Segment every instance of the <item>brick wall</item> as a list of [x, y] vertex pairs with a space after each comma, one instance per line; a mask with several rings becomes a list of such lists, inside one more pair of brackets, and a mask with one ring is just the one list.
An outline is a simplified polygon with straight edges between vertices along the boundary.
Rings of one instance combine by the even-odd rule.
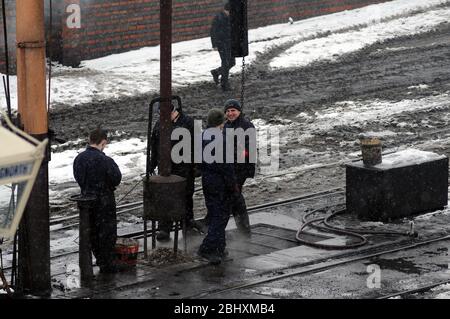
[[[107, 55], [159, 44], [159, 0], [53, 0], [52, 56], [64, 64], [75, 66], [82, 60], [95, 58]], [[289, 16], [296, 20], [361, 7], [366, 5], [389, 1], [387, 0], [248, 0], [248, 15], [249, 29], [287, 21]], [[224, 0], [173, 0], [173, 42], [182, 41], [209, 36], [210, 24], [214, 14], [222, 8]], [[69, 4], [78, 4], [81, 9], [81, 28], [69, 28], [66, 22], [72, 14], [65, 11]], [[14, 5], [15, 1], [7, 0], [9, 20], [13, 20], [15, 10]], [[3, 45], [0, 49], [0, 68], [4, 62], [2, 50]], [[14, 29], [11, 24], [10, 37], [14, 37]], [[48, 16], [48, 0], [46, 0], [46, 11]]]
[[[5, 9], [6, 15], [8, 44], [9, 58], [11, 66], [11, 70], [15, 73], [15, 58], [16, 52], [15, 48], [16, 44], [15, 43], [16, 25], [15, 21], [16, 11], [15, 1], [11, 0], [5, 0]], [[3, 23], [3, 18], [1, 10], [0, 13], [0, 68], [0, 73], [6, 73], [5, 56], [5, 47]], [[4, 91], [3, 90], [3, 84], [0, 84], [0, 90]], [[1, 2], [0, 5], [1, 8]]]
[[[58, 42], [59, 42], [61, 36], [60, 32], [61, 24], [61, 2], [58, 0], [53, 0], [53, 9], [52, 26], [50, 29], [50, 0], [43, 0], [45, 5], [45, 17], [47, 42], [51, 44], [52, 46], [48, 53], [52, 52], [52, 56], [58, 58], [60, 57], [55, 54], [62, 51]], [[15, 73], [16, 65], [16, 0], [5, 0], [6, 22], [7, 31], [10, 68], [10, 73]], [[5, 56], [4, 34], [3, 25], [3, 18], [0, 10], [0, 13], [0, 73], [6, 73]], [[52, 34], [52, 41], [48, 41], [50, 34], [50, 30]], [[54, 8], [59, 8], [59, 11]], [[0, 7], [1, 9], [1, 2]]]

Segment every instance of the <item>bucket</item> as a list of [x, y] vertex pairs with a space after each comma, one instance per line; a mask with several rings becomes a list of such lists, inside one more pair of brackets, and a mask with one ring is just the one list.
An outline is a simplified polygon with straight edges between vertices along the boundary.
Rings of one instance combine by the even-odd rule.
[[382, 148], [381, 142], [378, 138], [374, 137], [365, 137], [360, 139], [361, 143], [362, 158], [363, 160], [364, 165], [369, 166], [373, 166], [381, 163], [382, 162], [382, 158], [381, 154]]
[[115, 249], [116, 259], [116, 263], [121, 266], [128, 266], [132, 267], [137, 265], [137, 259], [139, 248], [139, 244], [138, 240], [128, 238], [124, 238], [118, 237], [116, 243]]

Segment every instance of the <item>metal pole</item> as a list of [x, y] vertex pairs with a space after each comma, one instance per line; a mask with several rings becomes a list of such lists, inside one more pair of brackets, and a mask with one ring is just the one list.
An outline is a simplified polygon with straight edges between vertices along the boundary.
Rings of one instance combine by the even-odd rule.
[[172, 0], [161, 0], [160, 3], [160, 81], [161, 103], [161, 113], [160, 122], [161, 126], [160, 143], [160, 161], [159, 168], [161, 176], [170, 176], [171, 172], [171, 143], [170, 139], [172, 123], [170, 118], [171, 110], [171, 103], [172, 89], [171, 85], [172, 79], [171, 65], [172, 55], [171, 49], [172, 35]]
[[48, 39], [49, 43], [48, 50], [49, 57], [49, 61], [48, 70], [49, 68], [48, 75], [48, 84], [47, 103], [48, 109], [50, 109], [51, 95], [52, 75], [52, 60], [53, 56], [52, 51], [52, 45], [51, 40], [53, 36], [53, 11], [52, 0], [49, 0], [49, 34]]
[[[25, 131], [40, 140], [48, 138], [48, 118], [46, 104], [46, 80], [45, 47], [44, 1], [28, 0], [16, 0], [16, 7], [17, 71], [18, 111]], [[48, 182], [48, 167], [49, 151], [42, 164], [26, 208], [19, 232], [19, 266], [20, 288], [23, 292], [43, 296], [51, 295], [50, 259], [50, 240]]]
[[184, 251], [186, 255], [187, 253], [187, 235], [186, 222], [186, 218], [183, 218], [182, 223], [182, 233], [184, 241]]
[[174, 239], [174, 256], [177, 257], [178, 247], [178, 243], [179, 227], [179, 222], [177, 221], [175, 221]]
[[155, 249], [156, 247], [156, 221], [152, 220], [151, 223], [152, 221], [152, 249]]
[[78, 202], [80, 216], [79, 227], [79, 257], [80, 277], [82, 286], [89, 285], [92, 281], [93, 276], [92, 257], [91, 252], [90, 231], [89, 214], [89, 210], [91, 202], [86, 203], [82, 202]]
[[12, 116], [10, 100], [10, 89], [9, 68], [9, 48], [8, 44], [7, 27], [6, 15], [5, 0], [2, 0], [2, 14], [3, 22], [4, 40], [5, 56], [6, 78], [6, 86], [5, 93], [7, 105], [8, 116], [11, 120]]

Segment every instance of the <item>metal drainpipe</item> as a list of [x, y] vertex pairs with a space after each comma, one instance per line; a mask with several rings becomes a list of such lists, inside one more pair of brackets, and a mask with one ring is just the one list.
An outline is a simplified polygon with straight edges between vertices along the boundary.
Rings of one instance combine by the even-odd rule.
[[172, 53], [171, 49], [172, 35], [172, 0], [161, 0], [160, 3], [160, 81], [161, 103], [161, 113], [160, 122], [161, 126], [160, 143], [160, 176], [170, 176], [171, 172], [171, 143], [170, 139], [172, 126], [170, 115], [171, 115], [172, 77], [171, 67]]
[[[44, 0], [16, 0], [17, 72], [18, 102], [18, 109], [24, 130], [31, 135], [41, 140], [48, 137], [48, 123], [46, 101], [45, 35], [44, 12]], [[48, 296], [51, 292], [50, 259], [49, 201], [48, 186], [48, 169], [49, 151], [43, 162], [39, 172], [20, 226], [19, 237], [19, 288], [24, 293], [42, 296]]]

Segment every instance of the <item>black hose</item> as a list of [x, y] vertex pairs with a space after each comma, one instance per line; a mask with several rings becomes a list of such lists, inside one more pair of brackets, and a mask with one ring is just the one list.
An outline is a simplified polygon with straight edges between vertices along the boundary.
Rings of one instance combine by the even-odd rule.
[[[375, 231], [352, 228], [340, 228], [330, 224], [331, 219], [346, 212], [345, 209], [336, 211], [325, 217], [320, 217], [307, 220], [309, 216], [323, 210], [323, 208], [312, 211], [304, 215], [302, 219], [303, 223], [296, 235], [297, 241], [303, 244], [314, 247], [324, 249], [351, 249], [363, 246], [363, 245], [367, 244], [367, 238], [363, 235], [384, 235], [407, 236], [417, 236], [417, 233], [411, 231], [405, 232], [381, 231]], [[311, 227], [316, 229], [341, 235], [345, 235], [356, 238], [360, 241], [350, 244], [336, 245], [313, 242], [301, 238], [302, 232], [304, 235], [304, 228]], [[326, 226], [320, 226], [315, 222], [323, 223]]]
[[[320, 226], [313, 223], [318, 222], [324, 222], [324, 217], [315, 218], [307, 221], [306, 218], [315, 213], [323, 209], [317, 209], [305, 215], [304, 215], [302, 219], [303, 223], [296, 235], [297, 241], [303, 244], [314, 247], [324, 249], [347, 249], [356, 248], [364, 245], [367, 243], [367, 239], [365, 237], [358, 234], [346, 231], [339, 231], [326, 227]], [[356, 243], [345, 245], [341, 245], [323, 244], [309, 241], [300, 237], [303, 232], [304, 234], [304, 228], [310, 227], [325, 231], [332, 232], [339, 234], [348, 235], [360, 239], [360, 241]]]

